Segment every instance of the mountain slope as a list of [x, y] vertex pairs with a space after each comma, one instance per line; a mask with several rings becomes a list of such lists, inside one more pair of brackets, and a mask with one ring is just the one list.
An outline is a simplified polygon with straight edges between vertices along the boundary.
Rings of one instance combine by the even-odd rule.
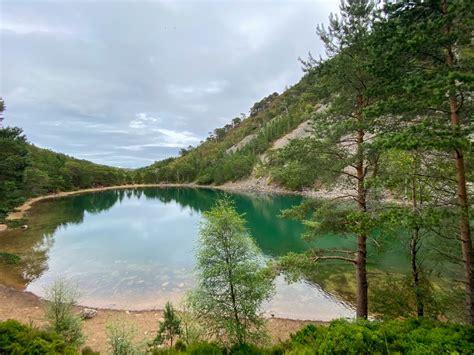
[[270, 150], [274, 150], [287, 144], [292, 139], [304, 136], [309, 127], [308, 121], [314, 111], [320, 107], [314, 90], [316, 77], [314, 73], [307, 73], [300, 82], [280, 94], [274, 93], [254, 104], [250, 111], [250, 115], [245, 118], [234, 118], [231, 123], [221, 128], [215, 129], [209, 137], [197, 147], [190, 147], [181, 151], [181, 156], [157, 162], [145, 168], [137, 170], [140, 182], [149, 183], [163, 182], [184, 183], [194, 182], [200, 184], [215, 184], [219, 185], [227, 182], [240, 180], [256, 174], [262, 160]]

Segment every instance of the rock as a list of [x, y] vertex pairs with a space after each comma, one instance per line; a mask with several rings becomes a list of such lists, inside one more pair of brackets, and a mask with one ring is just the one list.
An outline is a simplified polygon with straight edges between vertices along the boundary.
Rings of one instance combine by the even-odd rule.
[[0, 232], [6, 231], [7, 229], [7, 225], [4, 224], [0, 224]]
[[28, 225], [25, 224], [24, 226], [23, 224], [21, 228], [25, 230], [28, 229]]
[[80, 316], [85, 320], [94, 318], [97, 314], [98, 313], [97, 310], [89, 308], [85, 308], [81, 311]]

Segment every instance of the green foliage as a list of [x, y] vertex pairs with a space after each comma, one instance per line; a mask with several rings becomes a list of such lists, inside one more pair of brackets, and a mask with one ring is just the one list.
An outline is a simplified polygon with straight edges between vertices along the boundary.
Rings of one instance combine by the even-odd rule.
[[155, 345], [160, 345], [169, 342], [169, 345], [172, 349], [173, 345], [173, 341], [182, 334], [181, 321], [171, 303], [167, 302], [165, 306], [163, 317], [164, 317], [164, 320], [159, 322], [159, 329], [153, 343]]
[[28, 164], [28, 153], [26, 139], [21, 129], [14, 127], [0, 127], [0, 218], [2, 218], [12, 209], [23, 202], [25, 198], [23, 190], [23, 173]]
[[358, 354], [362, 353], [373, 354], [400, 353], [428, 353], [433, 354], [448, 353], [471, 354], [474, 350], [474, 330], [473, 326], [437, 322], [424, 319], [411, 319], [404, 321], [397, 320], [385, 322], [377, 322], [363, 321], [351, 322], [344, 320], [332, 321], [328, 327], [324, 326], [309, 325], [299, 331], [280, 347], [281, 351], [290, 354], [310, 353], [315, 354]]
[[[259, 156], [267, 151], [275, 140], [290, 132], [303, 122], [309, 119], [317, 104], [316, 96], [312, 88], [317, 76], [312, 73], [307, 73], [298, 84], [288, 89], [280, 95], [275, 93], [256, 103], [251, 110], [251, 115], [246, 118], [233, 118], [232, 123], [217, 129], [203, 142], [199, 146], [186, 149], [179, 158], [169, 159], [157, 162], [148, 167], [137, 170], [137, 174], [147, 175], [149, 183], [168, 182], [174, 183], [193, 182], [204, 185], [211, 184], [222, 184], [226, 182], [238, 180], [249, 176], [260, 160]], [[230, 147], [234, 147], [244, 140], [248, 143], [237, 149], [229, 151]]]
[[247, 232], [244, 219], [238, 214], [229, 199], [223, 199], [218, 201], [214, 208], [204, 214], [205, 219], [200, 228], [200, 238], [197, 253], [198, 287], [190, 294], [190, 304], [197, 317], [203, 324], [209, 335], [216, 336], [222, 343], [241, 344], [260, 340], [264, 331], [264, 321], [260, 313], [261, 303], [269, 298], [272, 292], [272, 283], [263, 265], [258, 248]]
[[81, 355], [100, 355], [100, 352], [97, 352], [93, 350], [93, 349], [88, 346], [87, 346], [81, 349]]
[[61, 336], [53, 332], [43, 331], [33, 327], [22, 324], [14, 320], [8, 320], [0, 323], [0, 353], [5, 354], [76, 354], [77, 352], [75, 348], [66, 343]]
[[[378, 318], [387, 319], [396, 319], [401, 317], [405, 318], [412, 317], [417, 315], [417, 301], [415, 292], [413, 292], [413, 283], [412, 276], [386, 275], [382, 275], [371, 288], [371, 309]], [[438, 319], [442, 311], [439, 297], [428, 277], [427, 273], [420, 273], [419, 290], [419, 294], [424, 307], [424, 316], [427, 318]]]
[[114, 322], [107, 324], [106, 329], [108, 343], [110, 351], [113, 355], [134, 355], [144, 353], [141, 348], [140, 344], [136, 344], [134, 340], [136, 332], [135, 329], [124, 320], [119, 320]]
[[67, 343], [77, 347], [81, 345], [84, 342], [85, 338], [82, 331], [82, 321], [80, 317], [74, 313], [74, 308], [77, 298], [77, 291], [63, 279], [58, 279], [47, 289], [45, 297], [46, 303], [45, 316], [48, 323], [48, 329], [61, 335]]
[[21, 258], [18, 255], [4, 252], [0, 252], [0, 262], [7, 264], [15, 265], [20, 263], [21, 262]]
[[180, 338], [186, 345], [197, 343], [205, 339], [206, 331], [199, 322], [192, 310], [188, 300], [185, 298], [181, 305], [180, 315], [181, 325], [182, 332]]
[[[21, 129], [14, 127], [0, 127], [0, 220], [4, 218], [6, 214], [25, 201], [27, 198], [54, 192], [104, 186], [120, 185], [134, 182], [134, 178], [131, 172], [127, 170], [100, 165], [84, 160], [75, 159], [66, 155], [39, 148], [29, 144]], [[2, 99], [0, 107], [3, 113], [4, 103]]]

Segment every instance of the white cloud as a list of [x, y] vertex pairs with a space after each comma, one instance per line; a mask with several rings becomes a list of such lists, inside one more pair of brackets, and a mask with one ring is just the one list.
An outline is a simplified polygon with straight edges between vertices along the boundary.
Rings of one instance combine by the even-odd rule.
[[153, 124], [160, 121], [160, 119], [156, 117], [149, 116], [147, 113], [141, 112], [136, 114], [136, 118], [130, 121], [129, 126], [130, 128], [135, 129], [142, 129], [146, 128], [151, 124]]
[[190, 132], [186, 131], [178, 131], [160, 128], [152, 129], [152, 132], [159, 133], [159, 137], [153, 138], [154, 141], [150, 143], [137, 144], [133, 145], [121, 146], [117, 149], [122, 149], [130, 151], [141, 151], [147, 148], [179, 148], [186, 147], [197, 143], [201, 140]]
[[179, 97], [184, 95], [193, 96], [211, 95], [220, 93], [224, 90], [228, 83], [224, 81], [210, 81], [205, 84], [196, 86], [188, 85], [178, 85], [174, 84], [168, 85], [167, 89], [168, 93], [174, 96]]
[[54, 27], [42, 24], [34, 24], [23, 22], [10, 22], [2, 20], [0, 23], [0, 31], [10, 31], [20, 35], [26, 35], [35, 33], [52, 34], [71, 35], [75, 33], [69, 29], [61, 27]]

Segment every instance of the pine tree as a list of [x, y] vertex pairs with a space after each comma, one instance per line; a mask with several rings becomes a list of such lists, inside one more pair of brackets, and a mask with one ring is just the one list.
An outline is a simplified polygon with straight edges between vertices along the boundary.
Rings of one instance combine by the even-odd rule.
[[154, 341], [155, 344], [162, 344], [167, 341], [169, 341], [170, 346], [172, 349], [174, 340], [180, 335], [182, 331], [181, 326], [181, 321], [177, 315], [171, 303], [167, 301], [163, 314], [164, 320], [159, 322], [159, 329], [156, 337]]
[[371, 107], [372, 114], [386, 117], [392, 128], [392, 133], [385, 137], [387, 145], [408, 150], [422, 148], [440, 152], [451, 152], [453, 159], [453, 169], [456, 182], [457, 202], [454, 195], [452, 203], [458, 211], [459, 227], [459, 238], [461, 242], [464, 267], [464, 275], [467, 322], [474, 324], [474, 258], [473, 254], [469, 212], [469, 198], [467, 189], [464, 152], [471, 152], [471, 142], [468, 136], [472, 130], [473, 101], [472, 97], [473, 87], [474, 52], [472, 38], [474, 28], [473, 15], [473, 2], [460, 0], [429, 0], [390, 4], [385, 7], [384, 19], [377, 28], [374, 40], [374, 53], [378, 60], [371, 70], [379, 75], [378, 94], [384, 97]]
[[370, 147], [370, 139], [376, 132], [376, 120], [366, 117], [364, 110], [372, 102], [371, 91], [373, 81], [367, 69], [371, 53], [368, 46], [375, 10], [373, 1], [355, 0], [341, 1], [340, 10], [340, 17], [331, 14], [328, 30], [322, 26], [318, 27], [318, 33], [325, 46], [329, 59], [324, 61], [310, 57], [309, 62], [303, 62], [309, 71], [316, 71], [319, 75], [319, 94], [327, 97], [329, 109], [315, 117], [315, 131], [320, 143], [315, 147], [326, 164], [320, 168], [330, 174], [329, 181], [339, 176], [345, 176], [348, 186], [354, 193], [343, 196], [356, 202], [357, 212], [346, 211], [345, 222], [353, 225], [347, 232], [354, 232], [357, 237], [357, 250], [354, 259], [346, 257], [353, 251], [336, 251], [346, 255], [326, 255], [332, 250], [320, 250], [321, 255], [313, 260], [319, 261], [327, 259], [332, 260], [337, 259], [351, 262], [355, 265], [357, 289], [357, 318], [367, 318], [368, 314], [367, 249], [367, 239], [371, 229], [366, 227], [371, 223], [361, 223], [371, 218], [368, 203], [369, 186], [367, 181], [370, 173], [376, 171], [377, 156]]

